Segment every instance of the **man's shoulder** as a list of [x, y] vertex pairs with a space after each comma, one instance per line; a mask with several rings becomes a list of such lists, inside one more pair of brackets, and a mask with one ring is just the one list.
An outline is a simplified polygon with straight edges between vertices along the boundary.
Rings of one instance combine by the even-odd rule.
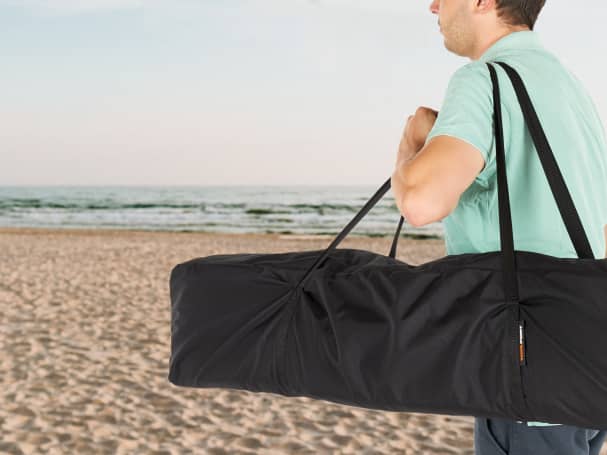
[[452, 75], [450, 79], [450, 84], [471, 84], [478, 82], [486, 84], [491, 82], [489, 68], [485, 62], [476, 61], [472, 61], [457, 69]]

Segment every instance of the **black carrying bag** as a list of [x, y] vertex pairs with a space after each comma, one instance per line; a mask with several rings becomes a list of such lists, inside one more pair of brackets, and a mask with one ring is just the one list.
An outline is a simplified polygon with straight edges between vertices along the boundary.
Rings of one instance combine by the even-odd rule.
[[510, 65], [498, 61], [513, 84], [527, 124], [562, 217], [579, 258], [561, 258], [530, 251], [514, 251], [508, 194], [498, 80], [495, 68], [487, 62], [493, 85], [501, 251], [452, 255], [416, 266], [394, 259], [403, 219], [401, 215], [388, 257], [360, 249], [335, 249], [340, 242], [390, 188], [389, 178], [325, 250], [266, 254], [221, 254], [192, 259], [174, 266], [170, 276], [171, 319], [171, 353], [168, 380], [177, 386], [232, 388], [314, 398], [353, 406], [381, 410], [492, 417], [565, 424], [607, 430], [607, 259], [595, 259], [577, 212], [520, 76]]

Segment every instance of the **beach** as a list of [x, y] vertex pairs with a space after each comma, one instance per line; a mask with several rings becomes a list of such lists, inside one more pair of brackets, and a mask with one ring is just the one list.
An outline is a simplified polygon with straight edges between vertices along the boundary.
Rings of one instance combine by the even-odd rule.
[[[168, 281], [172, 266], [189, 259], [214, 254], [300, 251], [327, 248], [333, 236], [292, 236], [276, 234], [225, 234], [76, 229], [2, 228], [0, 232], [0, 349], [0, 454], [103, 454], [246, 454], [336, 453], [353, 454], [473, 454], [473, 417], [368, 410], [301, 397], [289, 398], [274, 394], [225, 389], [196, 389], [176, 387], [167, 380], [170, 351], [170, 305]], [[445, 256], [443, 240], [401, 238], [396, 258], [414, 265]], [[388, 255], [392, 239], [350, 236], [338, 248], [360, 248]]]

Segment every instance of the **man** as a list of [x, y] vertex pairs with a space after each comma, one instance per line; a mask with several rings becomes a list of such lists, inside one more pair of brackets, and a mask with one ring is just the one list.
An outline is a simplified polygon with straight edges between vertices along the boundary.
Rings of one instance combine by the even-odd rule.
[[[596, 258], [602, 257], [607, 247], [607, 144], [603, 125], [592, 101], [578, 79], [551, 53], [544, 48], [533, 27], [546, 0], [433, 0], [429, 10], [437, 16], [446, 49], [471, 60], [451, 76], [440, 112], [422, 106], [407, 120], [391, 182], [397, 207], [410, 225], [419, 226], [443, 220], [447, 255], [500, 250], [497, 192], [492, 85], [486, 61], [503, 61], [517, 70], [526, 86], [579, 214]], [[505, 149], [515, 249], [533, 251], [560, 257], [577, 257], [549, 187], [510, 80], [499, 65], [495, 65], [500, 84]], [[474, 441], [476, 453], [482, 455], [507, 454], [556, 455], [599, 454], [607, 432], [558, 424], [475, 417]]]

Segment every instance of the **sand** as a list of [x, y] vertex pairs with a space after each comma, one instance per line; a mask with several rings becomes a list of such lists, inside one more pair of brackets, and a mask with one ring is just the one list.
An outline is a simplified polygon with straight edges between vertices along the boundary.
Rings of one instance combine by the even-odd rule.
[[[225, 389], [192, 389], [173, 386], [167, 379], [170, 350], [170, 305], [168, 286], [169, 272], [176, 263], [195, 257], [221, 253], [300, 251], [325, 248], [333, 237], [316, 238], [269, 235], [248, 235], [119, 231], [16, 229], [0, 228], [0, 447], [0, 453], [97, 454], [252, 454], [331, 453], [358, 454], [473, 454], [473, 417], [366, 410], [302, 397], [289, 398], [274, 394]], [[401, 239], [397, 258], [416, 265], [445, 255], [442, 240]], [[339, 245], [388, 254], [391, 239], [350, 236]]]

